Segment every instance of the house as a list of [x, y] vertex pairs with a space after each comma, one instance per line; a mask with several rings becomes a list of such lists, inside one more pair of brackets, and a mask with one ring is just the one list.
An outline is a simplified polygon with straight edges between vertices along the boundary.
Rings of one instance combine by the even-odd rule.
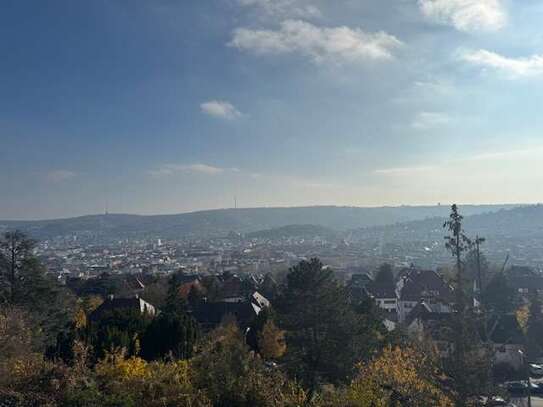
[[379, 307], [388, 313], [396, 313], [398, 306], [398, 301], [397, 296], [394, 285], [378, 284], [374, 282], [367, 285], [366, 289], [371, 297], [373, 298]]
[[232, 300], [210, 302], [206, 301], [199, 302], [191, 307], [191, 312], [193, 316], [204, 330], [209, 330], [221, 324], [224, 319], [229, 316], [234, 318], [241, 328], [247, 328], [263, 309], [270, 306], [270, 302], [258, 292], [255, 292], [241, 301], [230, 301]]
[[418, 339], [429, 339], [435, 344], [440, 357], [445, 358], [451, 355], [452, 347], [450, 330], [453, 308], [440, 303], [432, 303], [421, 301], [412, 309], [404, 321], [409, 335]]
[[352, 274], [351, 279], [348, 281], [346, 286], [352, 299], [359, 301], [370, 296], [371, 296], [366, 287], [374, 281], [369, 274], [365, 273], [355, 273], [357, 274]]
[[90, 314], [89, 319], [93, 321], [99, 320], [103, 315], [112, 310], [118, 310], [129, 311], [133, 310], [152, 317], [156, 315], [158, 311], [155, 307], [138, 296], [131, 298], [116, 298], [112, 296], [107, 299], [95, 310]]
[[530, 290], [534, 290], [543, 291], [543, 275], [540, 273], [535, 271], [529, 267], [521, 266], [517, 266], [513, 265], [507, 270], [506, 275], [507, 280], [509, 285], [517, 291], [522, 294], [527, 294]]
[[448, 306], [452, 304], [454, 298], [452, 289], [434, 270], [419, 270], [412, 267], [402, 271], [396, 285], [396, 291], [398, 298], [398, 316], [400, 322], [404, 322], [411, 311], [422, 301], [431, 304], [440, 304]]
[[124, 280], [124, 288], [127, 293], [131, 293], [135, 295], [137, 294], [141, 294], [145, 289], [145, 285], [144, 284], [138, 276], [127, 276]]
[[245, 299], [244, 292], [244, 287], [243, 282], [240, 277], [234, 274], [228, 273], [230, 272], [226, 272], [219, 276], [219, 291], [218, 295], [222, 301], [235, 302], [243, 301]]
[[524, 336], [519, 324], [514, 314], [505, 314], [503, 315], [495, 315], [490, 318], [487, 323], [487, 331], [488, 339], [494, 351], [494, 365], [505, 364], [516, 370], [522, 369], [523, 363], [523, 354], [525, 343]]
[[255, 291], [252, 295], [251, 293], [250, 299], [251, 303], [255, 305], [261, 309], [265, 308], [270, 307], [270, 301], [257, 291]]
[[373, 282], [373, 280], [369, 274], [367, 273], [355, 273], [351, 275], [350, 285], [352, 288], [356, 288], [365, 289], [369, 284]]

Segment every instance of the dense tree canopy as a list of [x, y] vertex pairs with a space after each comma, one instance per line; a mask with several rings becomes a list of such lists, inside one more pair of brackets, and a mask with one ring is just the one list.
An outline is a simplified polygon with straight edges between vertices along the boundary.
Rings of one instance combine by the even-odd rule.
[[530, 298], [530, 303], [527, 322], [526, 323], [527, 332], [526, 333], [528, 356], [534, 359], [540, 357], [543, 352], [543, 321], [542, 304], [536, 289], [532, 291]]
[[177, 359], [187, 359], [193, 356], [199, 332], [196, 321], [190, 316], [185, 313], [170, 313], [166, 312], [153, 319], [146, 329], [142, 337], [141, 346], [141, 353], [144, 358], [148, 360], [155, 360], [168, 356]]
[[364, 319], [354, 311], [345, 288], [334, 279], [332, 270], [325, 268], [317, 258], [310, 261], [303, 261], [292, 268], [287, 276], [287, 282], [277, 302], [279, 326], [286, 331], [287, 349], [285, 360], [291, 373], [313, 392], [323, 380], [335, 383], [347, 380], [352, 376], [354, 363], [365, 356], [371, 355], [372, 347], [377, 341], [378, 332], [372, 330]]
[[491, 279], [483, 293], [483, 302], [485, 309], [492, 313], [496, 313], [501, 314], [513, 312], [516, 308], [517, 304], [517, 300], [515, 292], [509, 285], [506, 277], [503, 272], [499, 272]]

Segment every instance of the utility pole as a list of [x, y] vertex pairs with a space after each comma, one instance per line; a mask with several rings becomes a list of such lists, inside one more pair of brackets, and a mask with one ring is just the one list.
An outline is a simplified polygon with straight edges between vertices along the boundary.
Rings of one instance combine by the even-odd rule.
[[528, 398], [527, 403], [528, 401], [528, 407], [532, 407], [531, 398], [531, 385], [530, 376], [529, 363], [527, 358], [524, 352], [520, 350], [517, 352], [519, 352], [522, 358], [523, 363], [525, 367], [527, 379], [527, 394]]
[[[482, 295], [483, 285], [483, 281], [481, 267], [480, 250], [480, 246], [485, 240], [485, 238], [481, 238], [477, 235], [475, 240], [476, 252], [477, 267], [478, 277], [478, 292], [480, 297]], [[481, 300], [481, 298], [478, 299]]]

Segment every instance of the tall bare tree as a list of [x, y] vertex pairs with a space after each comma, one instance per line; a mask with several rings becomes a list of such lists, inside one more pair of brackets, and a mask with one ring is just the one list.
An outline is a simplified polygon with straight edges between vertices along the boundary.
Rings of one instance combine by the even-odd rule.
[[36, 243], [20, 231], [5, 232], [0, 239], [0, 269], [3, 279], [7, 284], [7, 299], [10, 303], [14, 303], [17, 292], [17, 285], [19, 277], [25, 261], [32, 257], [32, 251]]
[[448, 366], [448, 372], [453, 378], [456, 386], [456, 404], [464, 407], [468, 396], [471, 391], [479, 392], [484, 391], [488, 385], [489, 359], [486, 352], [481, 352], [484, 348], [481, 342], [477, 327], [477, 322], [471, 305], [466, 301], [465, 270], [464, 254], [481, 244], [484, 240], [478, 237], [475, 242], [465, 234], [463, 228], [463, 217], [459, 212], [456, 203], [451, 208], [450, 216], [443, 226], [449, 233], [445, 238], [445, 246], [451, 253], [455, 260], [456, 265], [455, 312], [452, 322], [453, 357]]

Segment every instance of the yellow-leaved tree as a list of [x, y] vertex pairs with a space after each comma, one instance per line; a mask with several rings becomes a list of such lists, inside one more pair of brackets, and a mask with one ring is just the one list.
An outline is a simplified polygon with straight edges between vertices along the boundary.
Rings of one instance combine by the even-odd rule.
[[117, 400], [121, 400], [138, 405], [153, 407], [159, 407], [169, 405], [191, 406], [198, 407], [206, 407], [211, 405], [208, 399], [202, 392], [195, 389], [191, 383], [189, 362], [185, 360], [148, 362], [138, 357], [126, 358], [124, 352], [108, 353], [95, 367], [96, 377], [106, 395], [112, 395]]
[[435, 380], [439, 376], [439, 372], [435, 365], [432, 355], [424, 353], [412, 347], [399, 348], [389, 346], [377, 357], [368, 364], [360, 367], [359, 375], [352, 382], [347, 392], [346, 405], [354, 407], [365, 407], [369, 406], [380, 407], [396, 406], [431, 407], [450, 407], [454, 405], [452, 401], [439, 387]]
[[285, 331], [278, 328], [272, 320], [268, 320], [261, 331], [258, 336], [258, 344], [261, 356], [265, 359], [277, 359], [283, 356], [286, 352]]

